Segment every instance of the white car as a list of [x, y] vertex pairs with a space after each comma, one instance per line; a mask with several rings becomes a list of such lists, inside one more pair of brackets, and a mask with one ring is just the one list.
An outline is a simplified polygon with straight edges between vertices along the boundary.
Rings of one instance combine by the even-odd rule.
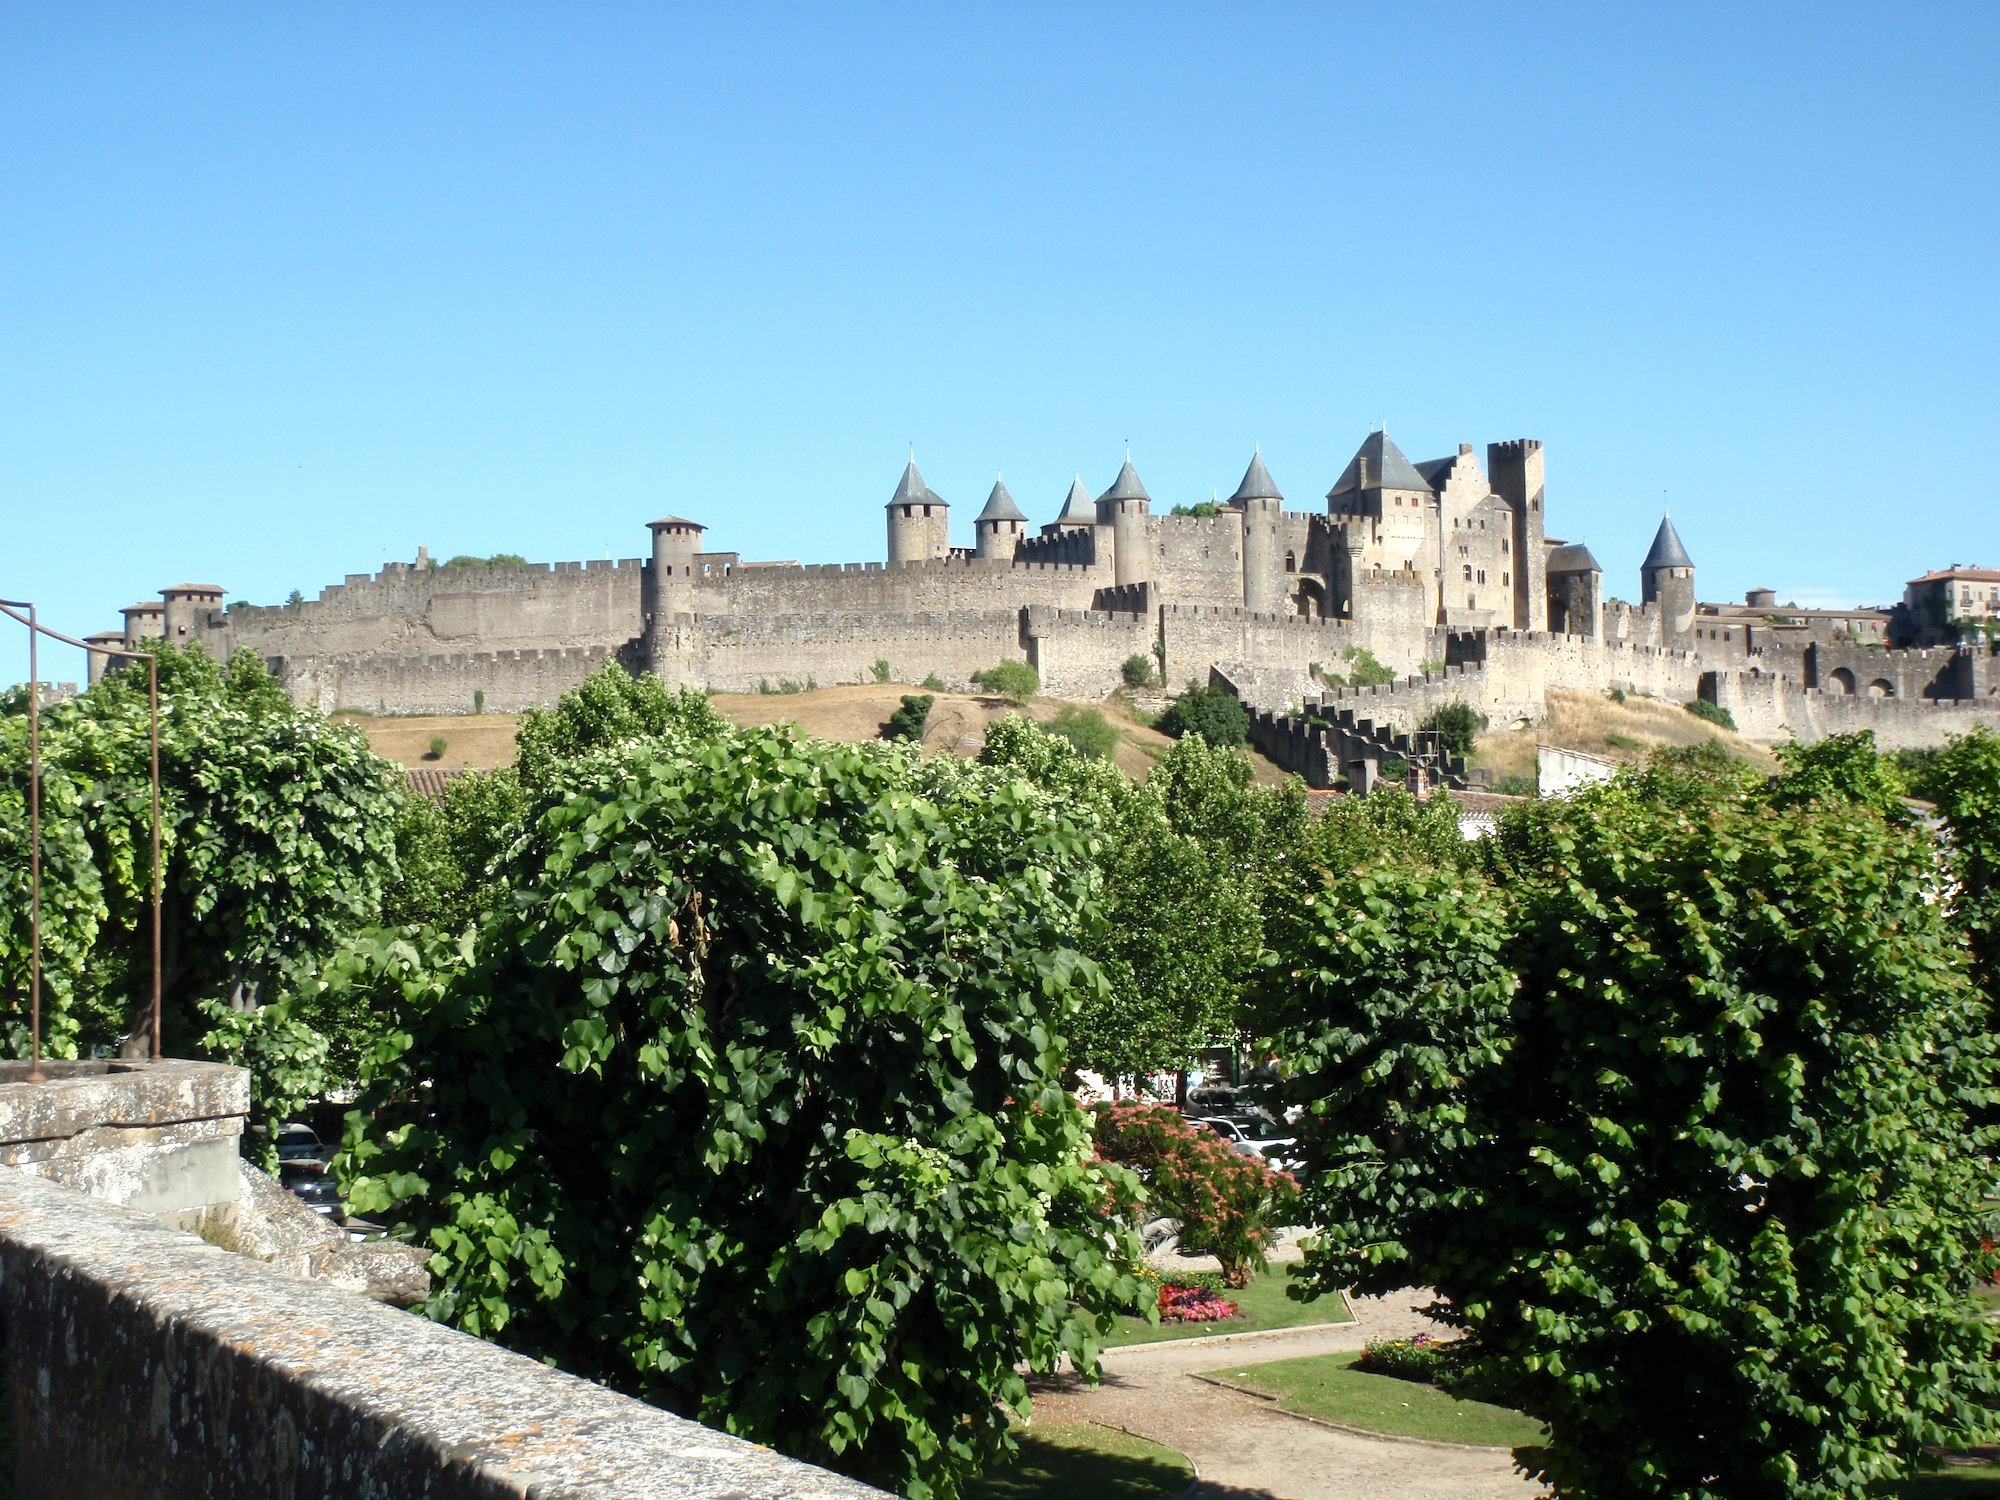
[[1208, 1127], [1230, 1143], [1232, 1149], [1243, 1155], [1255, 1157], [1280, 1170], [1294, 1170], [1297, 1164], [1295, 1137], [1260, 1138], [1241, 1122], [1223, 1117], [1197, 1117], [1189, 1123]]

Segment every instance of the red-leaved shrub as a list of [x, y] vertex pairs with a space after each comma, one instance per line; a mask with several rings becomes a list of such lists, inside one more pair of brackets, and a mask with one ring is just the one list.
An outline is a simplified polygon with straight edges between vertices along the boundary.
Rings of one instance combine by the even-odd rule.
[[1257, 1159], [1239, 1154], [1211, 1130], [1188, 1123], [1174, 1108], [1158, 1104], [1104, 1103], [1095, 1107], [1095, 1141], [1100, 1157], [1133, 1169], [1147, 1188], [1151, 1210], [1180, 1219], [1183, 1242], [1207, 1246], [1218, 1258], [1226, 1285], [1240, 1288], [1263, 1266], [1280, 1210], [1297, 1197], [1294, 1179]]

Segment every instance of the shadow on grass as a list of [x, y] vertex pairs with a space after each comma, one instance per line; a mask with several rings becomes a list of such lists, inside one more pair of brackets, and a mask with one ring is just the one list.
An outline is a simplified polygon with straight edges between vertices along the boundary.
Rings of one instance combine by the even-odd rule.
[[[1185, 1490], [1194, 1473], [1182, 1455], [1156, 1444], [1112, 1430], [1080, 1423], [1045, 1426], [1018, 1433], [1020, 1452], [1012, 1463], [989, 1472], [965, 1490], [965, 1500], [1114, 1500], [1161, 1500]], [[1254, 1492], [1228, 1491], [1219, 1494], [1251, 1496]]]

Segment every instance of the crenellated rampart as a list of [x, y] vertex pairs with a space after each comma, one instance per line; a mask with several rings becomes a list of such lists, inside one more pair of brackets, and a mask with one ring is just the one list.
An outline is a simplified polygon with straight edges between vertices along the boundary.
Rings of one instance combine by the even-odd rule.
[[474, 711], [474, 692], [482, 694], [484, 707], [491, 712], [516, 712], [553, 705], [561, 695], [622, 655], [619, 648], [595, 646], [553, 650], [528, 650], [404, 656], [381, 654], [279, 657], [268, 662], [295, 700], [326, 711], [353, 710], [376, 714], [466, 714]]

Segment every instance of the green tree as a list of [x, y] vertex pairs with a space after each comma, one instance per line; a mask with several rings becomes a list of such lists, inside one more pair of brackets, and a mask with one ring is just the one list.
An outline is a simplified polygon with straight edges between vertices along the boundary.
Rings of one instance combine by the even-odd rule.
[[976, 688], [1005, 697], [1018, 704], [1025, 703], [1040, 690], [1039, 674], [1031, 664], [1022, 661], [1004, 660], [993, 667], [972, 673], [971, 681]]
[[1248, 739], [1249, 719], [1240, 702], [1223, 688], [1191, 684], [1170, 705], [1154, 726], [1163, 733], [1177, 739], [1197, 733], [1211, 745], [1221, 747], [1243, 746]]
[[1070, 742], [1080, 753], [1090, 758], [1104, 760], [1112, 757], [1120, 740], [1119, 732], [1099, 709], [1072, 704], [1064, 704], [1048, 727], [1050, 732]]
[[544, 789], [558, 766], [589, 751], [681, 729], [700, 735], [721, 729], [725, 722], [701, 692], [692, 688], [672, 689], [651, 673], [634, 675], [615, 664], [608, 664], [591, 677], [562, 696], [555, 710], [529, 710], [521, 719], [517, 735], [516, 768], [524, 787], [537, 794]]
[[1158, 680], [1154, 659], [1146, 653], [1136, 653], [1128, 657], [1122, 668], [1122, 679], [1127, 686], [1137, 688], [1151, 686]]
[[[396, 872], [394, 838], [401, 775], [372, 752], [359, 732], [292, 705], [255, 656], [242, 652], [226, 664], [160, 644], [163, 903], [163, 987], [168, 1035], [186, 1045], [204, 1032], [203, 1008], [251, 1009], [279, 995], [351, 931], [374, 920]], [[128, 667], [42, 715], [46, 789], [44, 904], [57, 918], [48, 931], [48, 1045], [54, 1056], [114, 1044], [129, 1031], [137, 1051], [150, 1037], [150, 810], [147, 694], [143, 675]], [[27, 942], [26, 817], [0, 817], [0, 895], [0, 986], [9, 1001], [26, 998]], [[9, 713], [0, 743], [0, 799], [25, 806], [26, 726]]]
[[1952, 869], [1958, 883], [1953, 904], [1978, 956], [1982, 981], [1989, 995], [2000, 1002], [2000, 736], [1981, 726], [1968, 734], [1954, 737], [1921, 766], [1919, 792], [1933, 802], [1950, 832]]
[[1284, 1088], [1305, 1106], [1306, 1210], [1325, 1230], [1309, 1261], [1309, 1284], [1436, 1288], [1445, 1318], [1473, 1339], [1466, 1387], [1521, 1407], [1549, 1425], [1549, 1447], [1524, 1451], [1526, 1467], [1562, 1496], [1834, 1497], [1904, 1474], [1926, 1446], [1985, 1435], [1994, 1425], [1996, 1335], [1968, 1294], [1992, 1266], [1984, 1171], [1995, 1133], [1979, 1122], [1996, 1095], [1992, 1003], [1968, 980], [1964, 948], [1937, 893], [1938, 855], [1929, 840], [1857, 802], [1746, 798], [1714, 781], [1702, 801], [1647, 799], [1623, 776], [1608, 787], [1510, 812], [1489, 859], [1495, 884], [1471, 872], [1368, 865], [1308, 894], [1283, 916], [1258, 1010], [1292, 1068]]
[[933, 696], [928, 694], [903, 695], [900, 707], [883, 726], [882, 737], [886, 739], [920, 741], [935, 701]]
[[1347, 647], [1343, 652], [1343, 659], [1348, 665], [1346, 680], [1348, 686], [1355, 688], [1390, 684], [1396, 680], [1394, 671], [1380, 661], [1367, 647]]
[[1082, 929], [1081, 945], [1102, 969], [1107, 985], [1072, 1023], [1072, 1061], [1113, 1077], [1186, 1067], [1209, 1038], [1234, 1036], [1242, 988], [1260, 953], [1263, 894], [1303, 837], [1307, 816], [1303, 786], [1294, 780], [1281, 789], [1255, 788], [1247, 760], [1192, 737], [1174, 746], [1142, 786], [1016, 714], [990, 727], [980, 760], [1022, 776], [1047, 792], [1088, 839], [1098, 874], [1096, 918]]
[[917, 1497], [945, 1497], [1011, 1445], [1005, 1408], [1026, 1409], [1022, 1368], [1095, 1367], [1096, 1336], [1143, 1296], [1128, 1267], [1137, 1247], [1105, 1221], [1132, 1192], [1129, 1177], [1091, 1162], [1089, 1122], [1061, 1087], [1063, 1030], [1101, 982], [1073, 940], [1091, 905], [1092, 873], [1083, 842], [1024, 779], [940, 757], [923, 763], [884, 746], [829, 746], [780, 728], [694, 731], [685, 724], [556, 764], [503, 865], [513, 899], [486, 910], [459, 950], [388, 954], [406, 1014], [379, 1046], [343, 1161], [354, 1207], [408, 1224], [436, 1249], [430, 1314], [709, 1423]]
[[1731, 712], [1726, 708], [1706, 700], [1697, 699], [1688, 701], [1684, 705], [1687, 712], [1704, 721], [1733, 732], [1737, 727]]
[[1471, 755], [1477, 736], [1486, 728], [1487, 718], [1462, 701], [1453, 701], [1431, 711], [1419, 725], [1419, 730], [1436, 731], [1440, 745], [1447, 756], [1463, 758]]

